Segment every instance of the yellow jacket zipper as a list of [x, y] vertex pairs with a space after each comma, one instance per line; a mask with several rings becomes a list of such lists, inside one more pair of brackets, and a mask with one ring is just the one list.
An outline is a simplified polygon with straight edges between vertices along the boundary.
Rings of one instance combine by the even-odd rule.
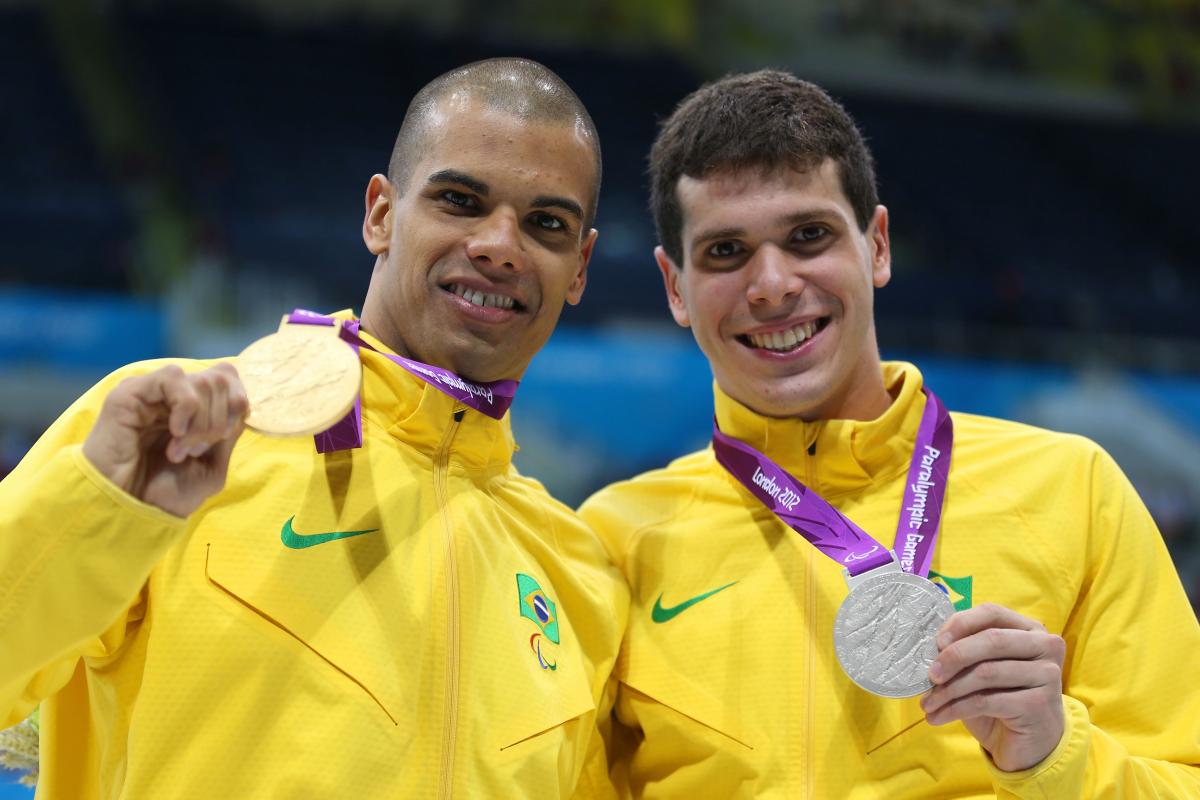
[[446, 430], [434, 455], [434, 488], [440, 516], [443, 524], [447, 578], [447, 666], [444, 707], [444, 732], [441, 762], [442, 770], [438, 797], [447, 800], [451, 797], [453, 786], [458, 697], [460, 643], [459, 638], [458, 579], [455, 555], [454, 530], [450, 514], [447, 481], [450, 445], [464, 414], [465, 408], [455, 408], [452, 421]]

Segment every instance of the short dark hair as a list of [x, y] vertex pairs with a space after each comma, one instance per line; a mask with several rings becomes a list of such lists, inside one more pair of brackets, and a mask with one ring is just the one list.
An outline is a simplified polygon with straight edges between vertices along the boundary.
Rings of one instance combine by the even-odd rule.
[[850, 114], [821, 88], [780, 70], [760, 70], [752, 73], [730, 75], [705, 85], [685, 98], [661, 126], [650, 153], [651, 206], [661, 245], [678, 266], [683, 267], [682, 214], [676, 189], [682, 175], [700, 179], [720, 170], [771, 169], [786, 166], [800, 170], [813, 169], [827, 159], [835, 161], [844, 192], [853, 209], [859, 226], [865, 231], [873, 215], [878, 198], [872, 155]]
[[594, 156], [595, 184], [585, 216], [585, 228], [591, 228], [598, 201], [602, 168], [599, 138], [594, 124], [584, 105], [566, 83], [550, 69], [532, 60], [517, 58], [495, 58], [472, 63], [447, 72], [431, 81], [414, 96], [408, 107], [389, 160], [388, 179], [399, 192], [405, 192], [427, 130], [430, 115], [444, 98], [455, 92], [464, 92], [483, 101], [487, 107], [500, 110], [527, 121], [576, 126], [590, 142]]

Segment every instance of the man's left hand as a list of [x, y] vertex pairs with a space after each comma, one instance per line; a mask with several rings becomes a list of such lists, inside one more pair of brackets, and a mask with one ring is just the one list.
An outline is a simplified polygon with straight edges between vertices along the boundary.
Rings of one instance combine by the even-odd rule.
[[1057, 746], [1063, 733], [1062, 672], [1066, 649], [1064, 639], [1048, 632], [1041, 623], [998, 605], [988, 604], [953, 614], [936, 635], [939, 654], [929, 669], [934, 688], [920, 701], [929, 723], [937, 726], [961, 719], [1002, 771], [1018, 771], [1037, 765]]

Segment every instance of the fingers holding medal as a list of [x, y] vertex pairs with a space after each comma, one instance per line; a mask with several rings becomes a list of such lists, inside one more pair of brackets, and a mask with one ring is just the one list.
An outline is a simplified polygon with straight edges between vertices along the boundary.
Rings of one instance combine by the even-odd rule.
[[960, 719], [980, 742], [1000, 769], [1010, 771], [1025, 769], [1038, 763], [1055, 748], [1063, 734], [1062, 673], [1066, 652], [1065, 641], [1035, 620], [995, 604], [987, 604], [952, 615], [937, 635], [938, 657], [930, 664], [929, 675], [935, 688], [921, 701], [928, 721], [936, 726]]

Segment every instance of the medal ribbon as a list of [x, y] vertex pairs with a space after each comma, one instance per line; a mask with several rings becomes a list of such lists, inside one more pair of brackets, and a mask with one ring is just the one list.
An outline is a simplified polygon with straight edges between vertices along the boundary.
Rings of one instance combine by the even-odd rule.
[[[519, 382], [509, 379], [479, 383], [467, 380], [448, 370], [401, 356], [381, 352], [359, 337], [359, 320], [342, 320], [339, 336], [357, 351], [361, 347], [377, 352], [435, 388], [467, 406], [497, 420], [501, 419], [512, 404]], [[360, 447], [362, 442], [361, 423], [361, 397], [356, 400], [354, 409], [344, 418], [329, 429], [314, 436], [318, 451], [322, 453]], [[335, 326], [340, 320], [303, 309], [296, 309], [287, 318], [288, 324], [309, 324]]]
[[[887, 549], [826, 501], [758, 450], [721, 432], [714, 419], [713, 448], [717, 461], [734, 477], [785, 523], [830, 558], [845, 566], [851, 577], [891, 562], [891, 555]], [[953, 440], [952, 421], [944, 406], [932, 391], [923, 388], [927, 400], [915, 441], [894, 544], [902, 570], [927, 578], [942, 512]]]

